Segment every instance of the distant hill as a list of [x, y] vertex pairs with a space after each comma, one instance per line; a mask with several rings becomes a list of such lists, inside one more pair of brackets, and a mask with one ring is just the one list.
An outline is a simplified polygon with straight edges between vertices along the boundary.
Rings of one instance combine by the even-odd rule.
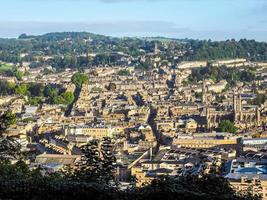
[[[171, 62], [179, 54], [179, 61], [188, 60], [212, 60], [221, 59], [244, 58], [254, 61], [267, 61], [267, 43], [243, 39], [238, 41], [234, 40], [220, 41], [184, 39], [179, 39], [160, 37], [147, 37], [143, 38], [127, 37], [120, 38], [107, 36], [84, 32], [56, 32], [37, 36], [22, 34], [16, 39], [0, 39], [0, 61], [17, 63], [23, 61], [35, 62], [37, 58], [44, 56], [61, 58], [64, 57], [62, 62], [66, 62], [67, 57], [73, 59], [90, 54], [96, 54], [100, 55], [97, 61], [101, 60], [100, 64], [114, 64], [118, 57], [114, 57], [114, 53], [119, 52], [131, 56], [136, 57], [154, 52], [155, 42], [157, 43], [162, 58]], [[85, 66], [97, 64], [96, 60], [95, 62], [85, 64]], [[185, 52], [180, 55], [179, 52]], [[83, 62], [89, 62], [84, 59]]]

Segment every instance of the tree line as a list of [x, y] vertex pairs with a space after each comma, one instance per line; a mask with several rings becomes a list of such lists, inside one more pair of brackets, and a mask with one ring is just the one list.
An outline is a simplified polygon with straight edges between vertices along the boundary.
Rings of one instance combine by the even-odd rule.
[[[82, 68], [100, 65], [120, 65], [122, 56], [121, 52], [129, 57], [130, 56], [139, 57], [154, 52], [155, 42], [161, 51], [159, 55], [163, 60], [167, 60], [175, 64], [174, 57], [177, 57], [177, 52], [185, 51], [185, 54], [180, 56], [178, 61], [191, 60], [213, 60], [222, 59], [245, 58], [252, 61], [267, 61], [267, 43], [250, 40], [242, 39], [238, 41], [234, 40], [219, 41], [184, 39], [180, 40], [170, 39], [168, 42], [160, 40], [149, 40], [145, 38], [122, 38], [110, 37], [83, 32], [65, 32], [61, 33], [49, 33], [44, 35], [34, 36], [23, 34], [17, 39], [0, 39], [0, 60], [4, 62], [18, 63], [25, 62], [31, 62], [31, 67], [50, 65], [59, 70], [67, 68]], [[134, 60], [132, 65], [146, 69], [148, 63]], [[89, 54], [96, 54], [90, 58]]]
[[193, 69], [191, 74], [188, 79], [190, 83], [191, 82], [196, 83], [205, 79], [210, 79], [214, 81], [215, 83], [221, 81], [221, 80], [225, 80], [232, 86], [236, 85], [237, 82], [251, 82], [255, 80], [257, 80], [256, 73], [255, 69], [253, 68], [248, 67], [241, 70], [237, 68], [229, 68], [225, 66], [215, 66], [209, 65], [206, 67], [197, 69]]
[[37, 105], [43, 102], [43, 103], [54, 104], [59, 104], [68, 105], [72, 103], [74, 99], [74, 94], [71, 92], [65, 90], [62, 86], [55, 84], [51, 84], [45, 85], [38, 83], [23, 83], [17, 84], [5, 81], [0, 80], [0, 96], [12, 95], [16, 95], [27, 96], [28, 102], [29, 104], [33, 105]]
[[187, 53], [184, 59], [187, 60], [209, 60], [226, 59], [241, 58], [245, 58], [252, 61], [267, 61], [267, 42], [259, 42], [252, 40], [242, 39], [238, 41], [233, 39], [231, 40], [222, 41], [200, 40], [188, 40], [189, 47], [192, 51]]

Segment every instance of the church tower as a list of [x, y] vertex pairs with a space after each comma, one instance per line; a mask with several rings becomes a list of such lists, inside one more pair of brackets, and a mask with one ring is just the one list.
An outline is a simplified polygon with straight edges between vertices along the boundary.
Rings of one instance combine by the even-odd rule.
[[236, 94], [236, 91], [234, 91], [233, 98], [233, 105], [234, 117], [235, 121], [242, 120], [242, 100], [241, 95], [240, 93]]
[[202, 102], [204, 105], [207, 104], [207, 91], [206, 80], [203, 80], [202, 89]]

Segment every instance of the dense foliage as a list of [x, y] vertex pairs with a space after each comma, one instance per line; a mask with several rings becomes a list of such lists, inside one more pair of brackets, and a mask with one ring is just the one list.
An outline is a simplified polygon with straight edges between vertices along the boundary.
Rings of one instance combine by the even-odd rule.
[[260, 61], [267, 60], [267, 43], [263, 42], [257, 42], [254, 40], [250, 40], [242, 39], [238, 41], [234, 40], [220, 41], [221, 42], [216, 41], [214, 42], [210, 40], [206, 40], [202, 41], [198, 40], [189, 40], [188, 43], [191, 48], [192, 48], [193, 52], [194, 53], [188, 53], [185, 58], [187, 60], [210, 60], [221, 59], [242, 58], [246, 58], [253, 61]]
[[81, 88], [83, 84], [88, 84], [89, 80], [88, 76], [85, 74], [78, 72], [74, 74], [71, 79], [72, 83], [76, 85], [75, 86], [78, 88]]
[[[10, 159], [18, 159], [20, 156], [21, 155], [20, 150], [20, 145], [18, 142], [11, 138], [5, 135], [5, 131], [16, 123], [16, 117], [12, 112], [8, 111], [7, 111], [0, 116], [0, 165], [8, 163]], [[0, 174], [2, 174], [1, 172], [0, 170]]]
[[238, 127], [235, 127], [234, 123], [229, 120], [222, 120], [224, 121], [220, 122], [219, 127], [219, 131], [223, 132], [236, 133], [238, 129], [236, 128]]
[[85, 145], [81, 147], [82, 155], [83, 155], [81, 161], [76, 168], [72, 169], [73, 168], [67, 168], [65, 174], [68, 180], [76, 181], [89, 182], [94, 182], [102, 184], [107, 185], [111, 182], [114, 182], [115, 178], [113, 172], [115, 168], [115, 158], [112, 152], [112, 144], [111, 139], [105, 137], [102, 141], [98, 141], [94, 140]]
[[64, 89], [56, 85], [46, 85], [44, 88], [43, 95], [47, 98], [48, 98], [47, 102], [51, 104], [60, 104], [67, 105], [71, 104], [74, 100], [74, 94], [72, 92], [68, 92], [68, 91], [63, 92], [64, 90]]
[[16, 78], [19, 81], [21, 81], [24, 75], [24, 73], [23, 72], [18, 70], [17, 67], [14, 66], [9, 64], [4, 64], [0, 62], [0, 75], [9, 76], [7, 77], [12, 77], [12, 76]]
[[2, 133], [11, 126], [15, 124], [16, 122], [16, 117], [12, 112], [8, 111], [6, 112], [0, 116], [0, 137]]
[[[113, 52], [123, 52], [132, 55], [140, 55], [139, 47], [148, 47], [147, 42], [143, 40], [132, 38], [115, 38], [83, 32], [65, 32], [61, 33], [50, 33], [40, 36], [30, 36], [23, 34], [17, 39], [0, 39], [0, 61], [18, 63], [22, 61], [30, 61], [34, 62], [34, 66], [36, 67], [45, 63], [50, 64], [54, 67], [59, 69], [62, 68], [76, 68], [84, 66], [113, 63], [120, 57], [118, 54], [113, 54]], [[95, 58], [89, 58], [88, 54], [92, 53], [97, 54]], [[44, 55], [52, 57], [46, 61], [41, 58]], [[20, 54], [24, 54], [23, 58]]]
[[257, 96], [253, 101], [252, 103], [255, 105], [262, 106], [260, 105], [264, 104], [267, 99], [267, 96], [264, 94], [258, 94], [256, 91]]
[[129, 76], [131, 74], [129, 70], [125, 69], [121, 70], [118, 72], [118, 75], [123, 76]]
[[104, 199], [117, 200], [121, 199], [150, 200], [159, 200], [163, 199], [172, 200], [181, 200], [185, 199], [190, 200], [212, 200], [216, 199], [221, 200], [257, 200], [261, 198], [252, 195], [248, 190], [238, 194], [231, 189], [228, 181], [226, 179], [214, 176], [206, 176], [200, 177], [192, 176], [172, 178], [163, 178], [152, 182], [152, 184], [142, 188], [137, 188], [133, 187], [126, 190], [121, 190], [117, 187], [104, 185], [94, 182], [89, 183], [81, 181], [69, 181], [60, 176], [54, 174], [47, 176], [42, 176], [38, 170], [29, 171], [25, 164], [21, 163], [14, 165], [0, 165], [0, 198], [3, 199], [75, 199]]
[[18, 95], [27, 96], [28, 100], [28, 103], [32, 105], [36, 105], [42, 102], [50, 104], [60, 104], [67, 105], [71, 104], [74, 100], [74, 94], [71, 92], [66, 91], [62, 86], [54, 84], [49, 84], [45, 86], [43, 84], [35, 83], [30, 83], [26, 84], [24, 83], [20, 84], [16, 84], [10, 83], [6, 81], [0, 81], [0, 96], [13, 95]]
[[[208, 60], [238, 58], [245, 58], [254, 61], [267, 61], [267, 43], [244, 39], [237, 41], [233, 40], [221, 41], [199, 40], [183, 39], [185, 40], [154, 38], [120, 38], [110, 37], [83, 32], [64, 32], [62, 33], [50, 33], [39, 36], [31, 36], [23, 34], [17, 39], [0, 39], [0, 61], [6, 62], [19, 63], [24, 61], [31, 62], [30, 67], [36, 67], [50, 65], [58, 70], [66, 68], [82, 68], [101, 65], [119, 65], [124, 62], [120, 59], [125, 56], [128, 57], [132, 56], [139, 57], [154, 52], [155, 42], [157, 42], [158, 47], [161, 51], [160, 56], [165, 61], [173, 63], [183, 60]], [[146, 69], [151, 66], [149, 60], [143, 61], [139, 59], [134, 59], [132, 65], [142, 69]], [[180, 51], [185, 53], [180, 55], [178, 60], [174, 59]]]
[[235, 85], [238, 81], [245, 82], [250, 82], [254, 80], [256, 80], [256, 76], [255, 69], [249, 67], [243, 70], [240, 70], [236, 68], [228, 68], [225, 66], [213, 66], [209, 65], [206, 67], [197, 69], [193, 69], [191, 74], [188, 79], [191, 82], [196, 83], [205, 79], [210, 79], [214, 81], [214, 82], [218, 82], [222, 80], [226, 80], [231, 86]]

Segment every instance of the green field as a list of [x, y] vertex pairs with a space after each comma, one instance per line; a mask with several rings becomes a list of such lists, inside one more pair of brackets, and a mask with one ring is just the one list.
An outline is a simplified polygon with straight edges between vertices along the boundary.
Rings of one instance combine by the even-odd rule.
[[8, 64], [2, 63], [0, 63], [0, 74], [1, 74], [9, 70], [12, 70], [13, 66]]

